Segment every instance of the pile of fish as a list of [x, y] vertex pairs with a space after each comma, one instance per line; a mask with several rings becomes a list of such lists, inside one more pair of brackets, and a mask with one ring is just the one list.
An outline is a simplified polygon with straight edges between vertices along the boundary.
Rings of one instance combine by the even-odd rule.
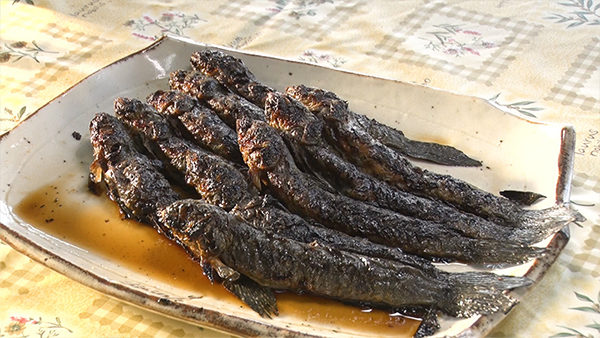
[[[95, 159], [90, 167], [90, 181], [105, 186], [108, 196], [117, 203], [125, 216], [150, 225], [183, 248], [202, 265], [209, 280], [218, 281], [262, 316], [278, 315], [274, 289], [329, 297], [345, 302], [399, 311], [410, 309], [462, 317], [508, 310], [516, 303], [506, 291], [531, 284], [530, 279], [474, 271], [449, 274], [431, 263], [437, 261], [479, 264], [518, 264], [543, 255], [545, 249], [532, 246], [576, 219], [576, 214], [565, 204], [542, 210], [527, 210], [507, 199], [484, 191], [458, 179], [419, 168], [406, 159], [410, 157], [446, 165], [477, 166], [482, 164], [449, 146], [411, 140], [397, 130], [349, 110], [346, 102], [331, 92], [302, 85], [289, 87], [282, 93], [259, 82], [240, 60], [215, 50], [202, 50], [191, 55], [191, 70], [179, 70], [170, 74], [170, 90], [153, 92], [144, 103], [136, 99], [116, 98], [114, 115], [99, 112], [91, 121], [90, 130]], [[431, 327], [418, 333], [432, 333]]]

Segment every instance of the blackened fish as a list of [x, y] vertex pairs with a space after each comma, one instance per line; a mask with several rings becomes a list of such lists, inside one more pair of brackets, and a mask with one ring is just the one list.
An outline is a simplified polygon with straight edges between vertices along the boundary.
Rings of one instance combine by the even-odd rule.
[[202, 149], [181, 138], [175, 136], [165, 117], [160, 115], [150, 106], [136, 99], [118, 98], [115, 102], [115, 113], [119, 119], [130, 128], [143, 135], [144, 145], [157, 157], [174, 166], [174, 172], [183, 173], [185, 182], [195, 188], [202, 198], [227, 210], [232, 209], [237, 203], [246, 198], [246, 192], [250, 187], [245, 178], [235, 167], [232, 163], [216, 155]]
[[176, 201], [179, 197], [172, 189], [169, 182], [157, 170], [154, 163], [144, 155], [137, 151], [133, 141], [129, 136], [124, 126], [114, 117], [104, 113], [99, 113], [93, 118], [90, 125], [91, 138], [94, 149], [94, 160], [91, 166], [91, 180], [96, 183], [105, 182], [110, 197], [117, 202], [121, 209], [127, 216], [155, 227], [160, 232], [168, 238], [174, 240], [183, 247], [190, 256], [204, 265], [210, 264], [223, 280], [223, 285], [230, 291], [262, 316], [268, 317], [278, 313], [275, 296], [269, 288], [262, 286], [245, 276], [221, 263], [218, 258], [209, 254], [193, 242], [180, 241], [178, 234], [173, 232], [171, 228], [165, 226], [157, 216], [163, 208]]
[[130, 128], [137, 135], [141, 135], [144, 145], [156, 156], [171, 164], [180, 175], [184, 176], [185, 182], [193, 187], [207, 202], [229, 210], [233, 208], [232, 213], [256, 227], [270, 231], [295, 240], [307, 243], [313, 242], [367, 255], [401, 261], [407, 264], [413, 264], [426, 268], [433, 268], [427, 261], [404, 253], [401, 250], [380, 245], [311, 223], [298, 216], [278, 208], [277, 202], [268, 196], [258, 196], [257, 192], [248, 185], [238, 169], [225, 160], [211, 155], [172, 133], [169, 125], [165, 118], [153, 111], [151, 107], [135, 99], [118, 98], [115, 105], [115, 112], [119, 120]]
[[273, 89], [259, 82], [254, 75], [244, 64], [241, 60], [232, 56], [216, 50], [204, 50], [193, 53], [190, 60], [193, 68], [207, 75], [215, 78], [223, 85], [247, 99], [258, 106], [263, 107], [267, 94], [273, 91]]
[[367, 303], [388, 307], [418, 306], [433, 307], [453, 316], [467, 317], [477, 313], [485, 314], [507, 310], [514, 302], [504, 294], [503, 290], [530, 284], [529, 279], [517, 277], [496, 277], [495, 282], [482, 288], [480, 283], [482, 275], [477, 273], [467, 273], [472, 280], [465, 282], [469, 278], [461, 278], [462, 282], [429, 274], [415, 267], [381, 259], [368, 257], [317, 245], [306, 244], [257, 229], [216, 207], [197, 200], [182, 200], [172, 204], [163, 210], [160, 220], [183, 242], [192, 242], [220, 259], [229, 266], [265, 286], [299, 292], [307, 292], [346, 301]]
[[416, 141], [407, 138], [403, 132], [378, 122], [363, 115], [355, 113], [349, 110], [347, 102], [340, 99], [335, 93], [316, 88], [312, 88], [301, 85], [287, 88], [287, 93], [298, 99], [306, 97], [306, 93], [310, 93], [311, 97], [311, 101], [305, 100], [301, 101], [307, 105], [312, 110], [316, 110], [319, 106], [336, 105], [338, 110], [343, 112], [351, 117], [356, 123], [353, 127], [362, 130], [378, 141], [403, 155], [418, 159], [425, 160], [444, 165], [463, 166], [481, 166], [481, 162], [470, 158], [461, 151], [453, 147], [434, 143]]
[[[191, 57], [191, 63], [194, 69], [214, 78], [234, 92], [260, 107], [264, 106], [268, 93], [273, 92], [273, 89], [259, 82], [254, 75], [244, 64], [241, 60], [219, 51], [211, 50], [204, 50], [193, 53]], [[463, 166], [481, 166], [481, 162], [472, 159], [459, 150], [450, 146], [433, 143], [417, 141], [409, 139], [400, 131], [358, 114], [348, 111], [346, 103], [341, 100], [337, 100], [344, 105], [346, 113], [356, 115], [355, 119], [361, 123], [355, 127], [362, 128], [384, 144], [405, 155], [424, 160], [446, 165]], [[333, 93], [322, 91], [321, 99], [338, 98]]]
[[309, 112], [306, 107], [297, 101], [282, 93], [274, 92], [267, 95], [265, 106], [265, 112], [268, 123], [273, 127], [280, 131], [292, 150], [296, 163], [300, 163], [312, 173], [324, 179], [348, 196], [377, 206], [395, 211], [405, 215], [444, 224], [453, 229], [473, 238], [484, 238], [531, 244], [544, 239], [549, 233], [540, 234], [525, 228], [521, 229], [514, 229], [500, 226], [475, 215], [461, 212], [457, 209], [440, 202], [421, 197], [405, 192], [362, 172], [352, 164], [340, 157], [338, 153], [331, 148], [323, 136], [323, 121], [315, 115]]
[[453, 259], [475, 263], [519, 263], [541, 254], [544, 250], [521, 245], [486, 239], [473, 239], [464, 236], [439, 224], [405, 216], [342, 196], [333, 194], [320, 188], [296, 167], [284, 142], [274, 129], [263, 121], [238, 120], [238, 142], [245, 162], [253, 175], [258, 176], [261, 182], [292, 211], [313, 219], [323, 225], [349, 234], [367, 238], [374, 242], [401, 248], [403, 251], [419, 255]]
[[575, 212], [566, 205], [559, 205], [543, 210], [525, 210], [507, 199], [484, 191], [452, 176], [439, 174], [413, 166], [408, 160], [374, 138], [362, 128], [356, 126], [361, 123], [355, 114], [348, 114], [343, 104], [337, 104], [333, 101], [320, 101], [312, 89], [304, 86], [296, 86], [287, 88], [287, 93], [300, 101], [325, 121], [333, 144], [351, 161], [370, 174], [396, 186], [401, 189], [421, 196], [434, 198], [449, 203], [464, 211], [476, 214], [489, 220], [509, 227], [528, 228], [532, 231], [547, 235], [560, 229], [570, 222], [576, 219]]
[[179, 122], [174, 125], [181, 125], [183, 130], [194, 139], [196, 143], [208, 150], [231, 161], [241, 163], [242, 160], [237, 143], [237, 137], [235, 130], [226, 125], [212, 110], [202, 105], [195, 99], [180, 92], [160, 90], [148, 96], [147, 102], [153, 106], [158, 112], [171, 117], [171, 120], [175, 120]]
[[238, 95], [233, 93], [221, 85], [213, 78], [207, 76], [199, 72], [189, 72], [181, 70], [170, 73], [169, 84], [171, 89], [181, 91], [196, 98], [204, 103], [208, 106], [227, 124], [235, 130], [235, 121], [240, 118], [245, 116], [254, 120], [264, 120], [264, 110], [260, 108]]
[[152, 161], [145, 156], [138, 153], [133, 141], [122, 124], [114, 117], [105, 113], [99, 113], [91, 120], [90, 127], [91, 141], [94, 151], [94, 160], [90, 167], [90, 177], [91, 181], [98, 184], [102, 182], [106, 184], [109, 197], [117, 203], [125, 216], [150, 225], [156, 225], [156, 213], [157, 207], [163, 207], [177, 200], [179, 196], [172, 190], [168, 181], [157, 172]]

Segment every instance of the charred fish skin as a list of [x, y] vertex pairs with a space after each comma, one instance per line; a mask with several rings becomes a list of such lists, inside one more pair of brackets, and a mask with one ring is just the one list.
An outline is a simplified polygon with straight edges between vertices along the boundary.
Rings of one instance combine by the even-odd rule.
[[[308, 106], [310, 110], [318, 110], [327, 105], [335, 105], [339, 111], [342, 111], [351, 116], [357, 123], [356, 128], [360, 128], [385, 145], [399, 152], [403, 155], [444, 165], [459, 166], [482, 166], [481, 162], [473, 159], [469, 157], [461, 151], [453, 147], [435, 143], [415, 141], [407, 138], [402, 131], [393, 128], [378, 122], [363, 115], [355, 113], [349, 110], [347, 102], [341, 99], [334, 93], [322, 89], [309, 87], [301, 85], [288, 87], [285, 91], [297, 99], [303, 98], [302, 102]], [[310, 95], [310, 100], [306, 99]]]
[[146, 145], [156, 156], [163, 159], [172, 165], [178, 173], [182, 174], [186, 183], [192, 186], [206, 200], [227, 210], [231, 209], [240, 201], [244, 200], [250, 187], [244, 176], [240, 173], [232, 163], [218, 156], [208, 152], [174, 135], [167, 120], [159, 114], [150, 106], [136, 99], [117, 98], [115, 106], [115, 113], [118, 119], [143, 138]]
[[350, 236], [342, 232], [327, 228], [319, 224], [303, 218], [297, 215], [273, 206], [275, 204], [269, 195], [264, 195], [250, 200], [245, 203], [239, 204], [230, 212], [237, 218], [255, 227], [295, 241], [313, 245], [327, 246], [335, 249], [372, 257], [395, 261], [429, 271], [440, 272], [430, 261], [415, 255], [406, 254], [400, 249], [382, 245], [372, 242], [364, 238]]
[[[268, 196], [259, 197], [248, 185], [238, 170], [224, 161], [211, 161], [213, 157], [208, 155], [208, 160], [202, 160], [202, 151], [190, 144], [170, 133], [167, 121], [140, 101], [120, 98], [118, 102], [116, 112], [118, 119], [145, 139], [145, 143], [154, 142], [155, 146], [149, 147], [162, 152], [159, 157], [165, 157], [185, 177], [185, 181], [194, 187], [207, 202], [220, 206], [227, 210], [233, 209], [233, 213], [257, 227], [282, 234], [293, 239], [309, 243], [315, 241], [345, 249], [422, 265], [425, 260], [407, 255], [397, 249], [380, 246], [363, 239], [357, 239], [329, 229], [321, 229], [319, 225], [311, 224], [298, 216], [277, 208], [273, 202], [267, 202]], [[221, 175], [210, 175], [216, 171]]]
[[424, 256], [446, 258], [475, 263], [519, 263], [542, 254], [543, 250], [522, 245], [484, 239], [474, 239], [463, 236], [458, 233], [447, 229], [442, 225], [404, 216], [351, 199], [345, 196], [335, 195], [322, 189], [306, 178], [304, 174], [296, 168], [282, 139], [272, 127], [261, 121], [238, 120], [238, 142], [245, 162], [253, 173], [258, 176], [271, 192], [291, 210], [304, 216], [313, 219], [323, 225], [348, 234], [361, 236], [377, 243], [400, 248], [406, 252]]
[[265, 114], [270, 125], [280, 131], [286, 140], [288, 145], [293, 145], [295, 159], [300, 152], [304, 159], [295, 162], [307, 163], [311, 171], [324, 178], [347, 196], [362, 201], [406, 215], [443, 224], [472, 238], [504, 239], [519, 243], [529, 244], [537, 242], [546, 237], [539, 238], [539, 233], [528, 232], [524, 230], [516, 234], [512, 229], [499, 226], [484, 219], [471, 214], [463, 213], [454, 208], [442, 203], [408, 193], [393, 187], [362, 172], [352, 164], [341, 158], [327, 143], [323, 135], [323, 124], [321, 119], [309, 112], [305, 106], [285, 94], [275, 92], [268, 94], [265, 104]]
[[107, 185], [109, 197], [119, 205], [123, 213], [128, 217], [156, 227], [156, 213], [157, 207], [163, 207], [170, 204], [180, 197], [172, 190], [169, 182], [157, 172], [152, 161], [137, 151], [124, 126], [113, 116], [103, 113], [99, 113], [91, 120], [90, 127], [91, 140], [94, 151], [94, 160], [90, 168], [92, 181], [99, 183], [103, 180]]
[[195, 141], [199, 145], [208, 150], [227, 159], [238, 163], [242, 162], [241, 156], [237, 142], [237, 136], [234, 130], [228, 126], [212, 111], [208, 108], [202, 105], [195, 99], [180, 92], [159, 90], [147, 97], [147, 103], [151, 105], [160, 113], [170, 117], [174, 120], [178, 120], [180, 124]]
[[486, 192], [463, 181], [447, 175], [439, 174], [413, 166], [407, 159], [394, 152], [360, 128], [353, 128], [358, 123], [353, 115], [346, 114], [342, 104], [326, 104], [320, 105], [312, 92], [301, 86], [288, 88], [288, 93], [306, 105], [314, 108], [313, 112], [324, 119], [325, 123], [329, 126], [330, 136], [343, 154], [351, 161], [370, 174], [402, 189], [421, 196], [441, 200], [467, 212], [475, 214], [507, 227], [526, 228], [531, 228], [540, 233], [546, 232], [551, 233], [560, 229], [575, 218], [574, 212], [567, 205], [562, 205], [555, 207], [561, 215], [559, 219], [548, 218], [544, 211], [530, 211], [522, 209], [508, 199]]
[[205, 50], [194, 52], [191, 57], [190, 61], [194, 69], [214, 78], [227, 87], [258, 106], [263, 107], [267, 94], [275, 90], [257, 81], [255, 75], [251, 73], [241, 60], [220, 51], [207, 49]]
[[169, 84], [171, 89], [181, 91], [190, 95], [205, 103], [214, 111], [215, 111], [224, 122], [233, 129], [235, 129], [235, 121], [245, 116], [254, 120], [264, 120], [264, 110], [240, 96], [231, 92], [214, 79], [199, 72], [191, 72], [180, 70], [170, 74]]
[[[316, 245], [308, 245], [256, 229], [220, 209], [197, 200], [180, 200], [165, 208], [161, 214], [161, 221], [171, 228], [179, 228], [187, 240], [197, 241], [225, 263], [263, 285], [273, 288], [290, 290], [300, 292], [304, 291], [345, 301], [362, 302], [392, 307], [415, 306], [433, 306], [448, 314], [461, 317], [481, 313], [489, 313], [506, 310], [514, 303], [498, 288], [492, 287], [485, 290], [479, 290], [469, 283], [449, 285], [450, 280], [439, 279], [409, 265], [403, 266], [383, 260], [354, 254]], [[527, 279], [507, 277], [507, 284], [498, 281], [498, 285], [514, 287], [530, 284]]]
[[[275, 90], [257, 81], [256, 77], [244, 64], [241, 60], [216, 50], [204, 50], [193, 53], [190, 60], [193, 68], [198, 71], [215, 78], [221, 83], [246, 99], [260, 107], [264, 106], [267, 95]], [[456, 148], [433, 143], [415, 141], [406, 138], [402, 132], [377, 122], [359, 114], [355, 114], [357, 119], [362, 122], [363, 127], [384, 143], [389, 145], [406, 155], [417, 158], [441, 164], [460, 166], [481, 166], [481, 162], [472, 159]], [[334, 93], [325, 92], [324, 98], [334, 98], [341, 102]]]
[[[159, 219], [157, 215], [165, 207], [177, 201], [179, 197], [173, 190], [166, 178], [159, 173], [151, 161], [144, 155], [137, 152], [124, 126], [113, 116], [102, 113], [95, 116], [91, 121], [90, 130], [95, 159], [93, 165], [99, 168], [92, 168], [92, 173], [97, 173], [99, 169], [105, 171], [99, 176], [93, 178], [97, 180], [104, 180], [108, 186], [109, 196], [117, 202], [124, 212], [134, 219], [153, 226], [167, 237], [179, 243], [191, 256], [202, 264], [207, 259], [204, 249], [194, 242], [190, 241], [181, 242], [178, 237], [177, 229], [167, 227]], [[226, 280], [223, 284], [230, 291], [262, 316], [269, 317], [274, 314], [278, 314], [275, 296], [271, 290], [260, 285], [244, 276], [239, 276], [238, 280]], [[209, 257], [210, 262], [216, 261]]]

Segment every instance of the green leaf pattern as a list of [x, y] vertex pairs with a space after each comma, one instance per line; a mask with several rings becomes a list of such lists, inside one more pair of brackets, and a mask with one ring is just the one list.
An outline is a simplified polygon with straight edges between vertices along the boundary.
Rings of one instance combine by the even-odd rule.
[[554, 13], [550, 16], [544, 19], [555, 20], [556, 23], [568, 23], [567, 28], [572, 28], [584, 25], [600, 25], [600, 15], [599, 11], [600, 7], [600, 3], [596, 4], [593, 2], [596, 0], [566, 0], [566, 2], [559, 2], [559, 5], [563, 6], [572, 11], [567, 14]]
[[[595, 301], [590, 297], [581, 293], [574, 292], [577, 299], [580, 301], [590, 304], [590, 305], [571, 308], [569, 309], [573, 310], [600, 315], [600, 291], [597, 297], [597, 301]], [[595, 336], [591, 334], [586, 334], [576, 329], [561, 325], [557, 325], [566, 330], [558, 333], [549, 338], [562, 337], [571, 337], [592, 338]], [[595, 319], [592, 324], [585, 325], [584, 327], [594, 329], [600, 333], [600, 324]]]

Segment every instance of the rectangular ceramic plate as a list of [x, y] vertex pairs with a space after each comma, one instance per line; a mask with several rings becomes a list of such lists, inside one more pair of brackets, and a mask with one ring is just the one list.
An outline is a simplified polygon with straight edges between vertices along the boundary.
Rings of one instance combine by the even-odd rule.
[[[247, 308], [212, 297], [192, 297], [189, 291], [148, 277], [84, 248], [77, 247], [37, 229], [35, 224], [28, 224], [13, 210], [28, 194], [62, 177], [75, 187], [84, 187], [92, 154], [88, 129], [89, 122], [94, 114], [101, 111], [111, 112], [113, 100], [119, 96], [143, 98], [156, 89], [166, 89], [169, 71], [189, 67], [189, 56], [196, 50], [210, 48], [221, 49], [243, 60], [260, 80], [280, 90], [289, 85], [303, 84], [325, 88], [348, 100], [351, 109], [403, 130], [411, 138], [449, 144], [484, 162], [482, 168], [457, 168], [418, 163], [428, 169], [454, 175], [493, 193], [508, 189], [534, 191], [549, 197], [536, 207], [547, 207], [558, 201], [568, 200], [573, 155], [574, 133], [571, 127], [530, 121], [498, 109], [484, 100], [440, 91], [427, 87], [326, 68], [299, 62], [240, 52], [168, 37], [162, 39], [146, 49], [114, 63], [88, 77], [48, 104], [0, 140], [0, 238], [28, 256], [71, 278], [107, 294], [160, 313], [226, 331], [249, 335], [282, 334], [305, 335], [368, 335], [372, 332], [335, 326], [335, 323], [303, 323], [291, 316], [263, 319]], [[550, 253], [541, 259], [501, 272], [514, 275], [526, 275], [537, 281], [556, 258], [568, 240], [568, 233], [564, 230], [540, 244], [551, 248]], [[486, 333], [506, 315], [499, 314], [462, 320], [445, 320], [440, 335], [481, 335]], [[73, 197], [84, 199], [89, 197], [82, 189], [72, 189]], [[73, 140], [72, 131], [82, 133], [81, 141]], [[526, 290], [519, 290], [514, 295], [519, 299]]]

